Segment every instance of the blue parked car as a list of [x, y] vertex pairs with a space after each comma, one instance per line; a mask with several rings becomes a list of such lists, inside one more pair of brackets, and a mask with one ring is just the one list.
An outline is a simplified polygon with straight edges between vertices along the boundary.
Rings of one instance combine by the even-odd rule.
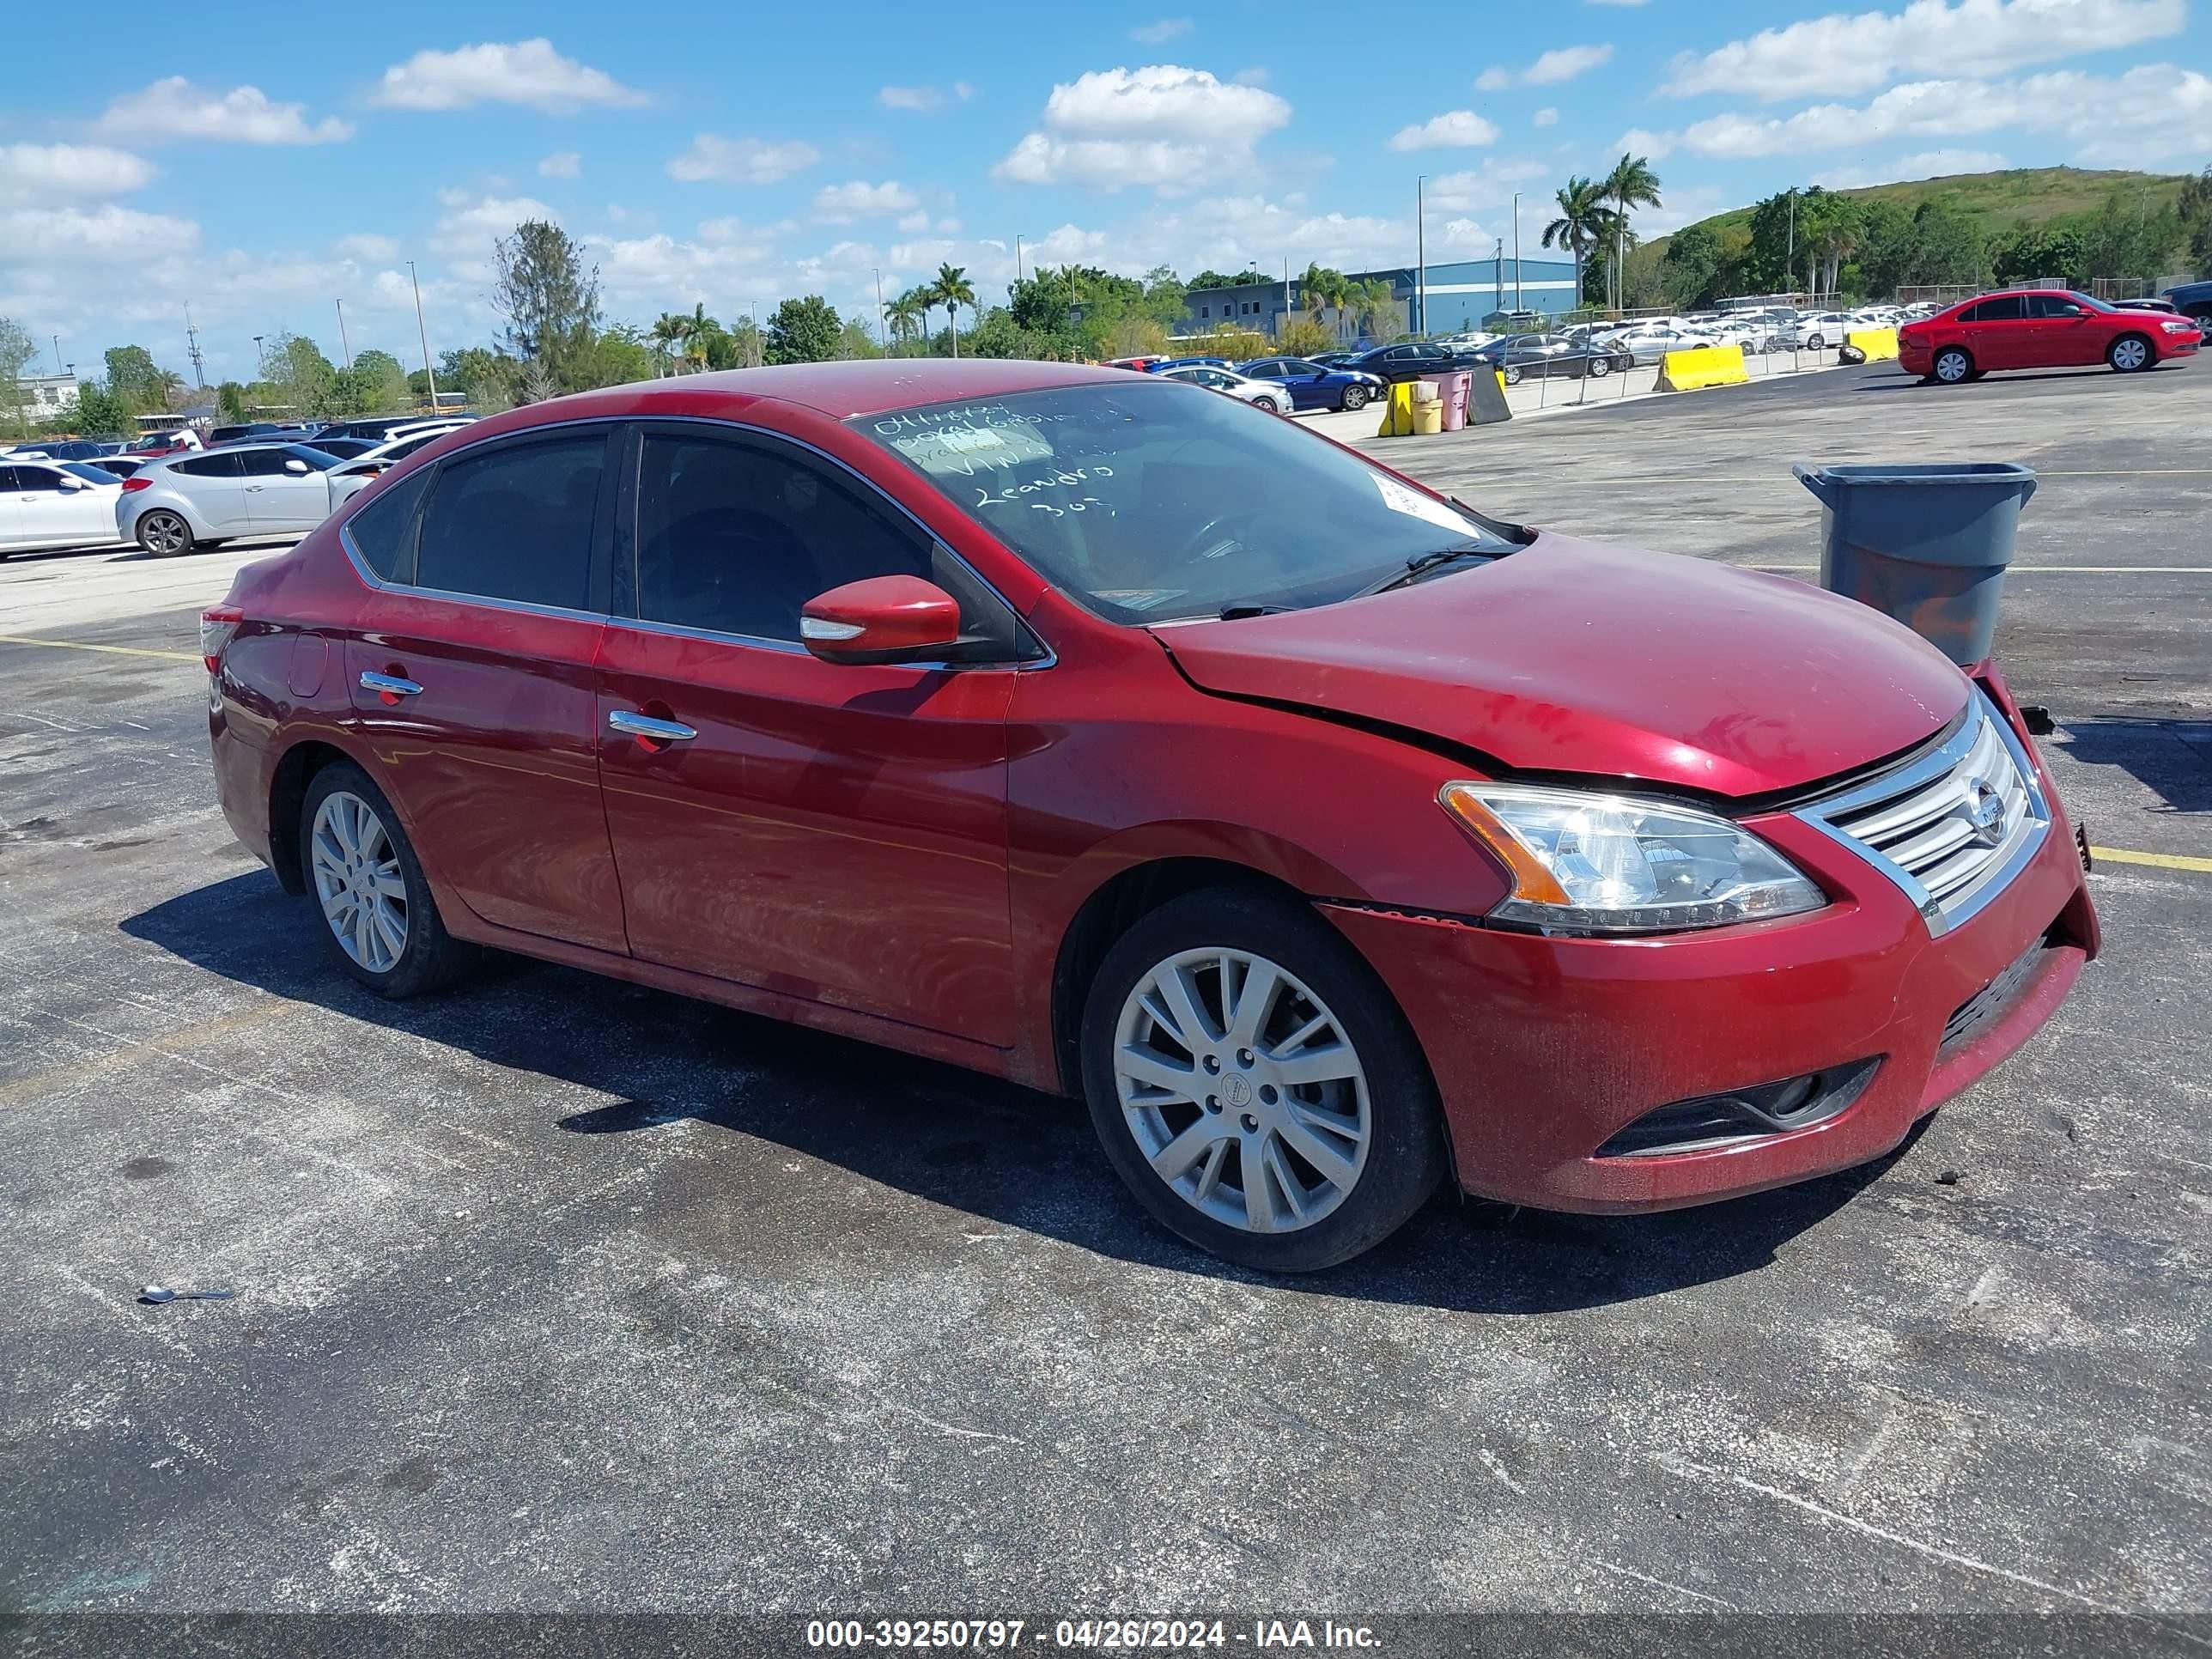
[[1358, 410], [1382, 394], [1387, 383], [1379, 376], [1362, 371], [1334, 368], [1307, 359], [1294, 357], [1273, 357], [1248, 362], [1239, 371], [1249, 378], [1275, 382], [1289, 392], [1294, 410]]
[[1207, 367], [1231, 370], [1236, 366], [1224, 357], [1199, 356], [1157, 359], [1147, 364], [1145, 373], [1158, 374], [1170, 369], [1191, 367]]

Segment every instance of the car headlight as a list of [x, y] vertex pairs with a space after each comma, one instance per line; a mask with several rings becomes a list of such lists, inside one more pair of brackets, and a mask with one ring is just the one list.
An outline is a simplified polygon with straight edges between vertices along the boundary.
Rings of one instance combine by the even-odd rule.
[[1456, 781], [1439, 792], [1442, 805], [1504, 862], [1514, 877], [1514, 888], [1489, 914], [1495, 918], [1535, 926], [1548, 933], [1585, 935], [1656, 933], [1702, 928], [1796, 915], [1821, 908], [1827, 901], [1821, 890], [1771, 847], [1724, 818], [1687, 807], [1579, 791]]
[[2178, 319], [2161, 320], [2160, 327], [2162, 331], [2170, 333], [2179, 333], [2191, 331], [2198, 325], [2187, 320]]

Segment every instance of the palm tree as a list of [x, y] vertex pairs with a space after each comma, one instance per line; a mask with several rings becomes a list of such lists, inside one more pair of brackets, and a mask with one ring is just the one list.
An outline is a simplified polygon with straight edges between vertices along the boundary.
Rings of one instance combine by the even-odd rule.
[[1661, 205], [1659, 179], [1649, 166], [1649, 159], [1624, 153], [1601, 187], [1602, 194], [1613, 201], [1615, 221], [1611, 228], [1614, 242], [1615, 309], [1625, 301], [1625, 260], [1629, 216], [1633, 207]]
[[685, 359], [696, 364], [696, 372], [703, 372], [708, 366], [708, 342], [710, 336], [719, 331], [719, 323], [707, 317], [702, 301], [695, 303], [695, 313], [684, 320]]
[[1604, 187], [1586, 177], [1571, 175], [1566, 185], [1559, 190], [1555, 198], [1561, 216], [1550, 222], [1542, 232], [1541, 246], [1562, 246], [1571, 252], [1575, 269], [1575, 306], [1583, 304], [1583, 286], [1588, 257], [1610, 230], [1611, 212], [1605, 204]]
[[885, 306], [885, 316], [892, 337], [901, 344], [910, 344], [921, 332], [923, 307], [912, 290], [897, 296]]
[[958, 339], [957, 329], [957, 307], [964, 304], [974, 309], [976, 302], [975, 293], [963, 268], [955, 267], [943, 263], [931, 290], [933, 300], [945, 307], [951, 336], [952, 356], [958, 357]]
[[657, 356], [656, 374], [665, 372], [671, 360], [678, 356], [689, 328], [690, 320], [678, 313], [663, 313], [653, 324], [649, 335]]

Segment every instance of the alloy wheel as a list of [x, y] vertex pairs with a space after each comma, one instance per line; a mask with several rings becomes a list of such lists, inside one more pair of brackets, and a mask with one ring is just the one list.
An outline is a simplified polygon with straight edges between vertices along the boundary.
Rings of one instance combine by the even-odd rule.
[[406, 885], [393, 840], [374, 809], [357, 795], [340, 790], [326, 797], [315, 814], [310, 837], [310, 866], [318, 899], [336, 939], [349, 958], [370, 973], [385, 974], [395, 969], [408, 946], [409, 916]]
[[1310, 988], [1272, 960], [1229, 947], [1181, 951], [1158, 964], [1136, 982], [1124, 1002], [1116, 1028], [1112, 1063], [1121, 1111], [1137, 1147], [1160, 1180], [1199, 1212], [1239, 1231], [1276, 1235], [1311, 1226], [1337, 1209], [1352, 1192], [1365, 1167], [1373, 1132], [1366, 1071], [1340, 1019]]
[[158, 511], [147, 515], [139, 526], [138, 538], [149, 551], [161, 556], [183, 552], [189, 546], [191, 538], [188, 527], [179, 515], [163, 511]]
[[1342, 407], [1347, 410], [1355, 411], [1364, 407], [1367, 402], [1369, 395], [1366, 388], [1358, 385], [1346, 387], [1343, 394]]

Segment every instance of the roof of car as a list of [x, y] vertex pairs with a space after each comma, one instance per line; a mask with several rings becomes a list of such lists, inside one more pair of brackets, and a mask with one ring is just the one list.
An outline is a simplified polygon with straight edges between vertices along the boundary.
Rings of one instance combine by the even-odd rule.
[[740, 401], [766, 399], [806, 407], [837, 420], [927, 404], [1093, 382], [1127, 387], [1130, 380], [1127, 369], [1010, 359], [896, 358], [764, 367], [659, 379], [580, 393], [497, 416], [475, 424], [483, 435], [536, 423], [548, 415], [556, 419], [653, 410], [668, 413], [712, 414]]

